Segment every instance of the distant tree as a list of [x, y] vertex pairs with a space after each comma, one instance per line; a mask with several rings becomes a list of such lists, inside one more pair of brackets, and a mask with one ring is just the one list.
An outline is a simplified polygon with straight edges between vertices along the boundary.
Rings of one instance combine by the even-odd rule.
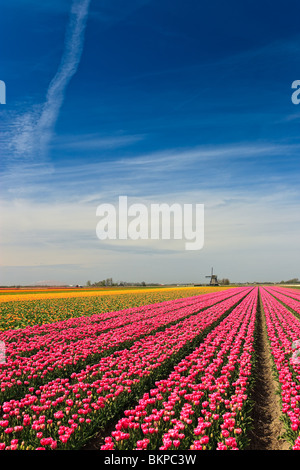
[[219, 283], [222, 285], [228, 285], [230, 284], [230, 280], [228, 278], [224, 278], [220, 280], [219, 279]]
[[285, 282], [291, 284], [292, 284], [296, 283], [295, 284], [300, 282], [298, 278], [295, 278], [291, 279], [287, 281]]

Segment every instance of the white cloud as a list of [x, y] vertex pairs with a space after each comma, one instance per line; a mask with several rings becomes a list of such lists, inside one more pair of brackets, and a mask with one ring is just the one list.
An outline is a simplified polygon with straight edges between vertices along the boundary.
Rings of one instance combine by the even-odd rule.
[[[2, 254], [1, 261], [3, 266], [32, 266], [60, 264], [79, 265], [73, 269], [80, 276], [84, 273], [95, 273], [100, 267], [105, 265], [105, 273], [111, 273], [114, 278], [137, 279], [132, 277], [135, 270], [141, 274], [141, 259], [147, 264], [148, 279], [152, 275], [162, 282], [167, 282], [166, 270], [168, 265], [171, 281], [173, 264], [180, 261], [180, 273], [177, 269], [177, 282], [187, 281], [191, 275], [195, 277], [201, 259], [206, 271], [212, 265], [226, 277], [225, 269], [228, 269], [228, 278], [236, 275], [254, 277], [258, 280], [280, 276], [284, 278], [289, 269], [294, 272], [298, 266], [296, 252], [300, 227], [299, 209], [292, 190], [255, 197], [233, 188], [229, 191], [215, 191], [212, 196], [211, 190], [161, 194], [155, 194], [146, 198], [141, 196], [128, 199], [129, 204], [140, 202], [147, 205], [153, 202], [205, 204], [205, 236], [204, 247], [201, 251], [189, 252], [184, 250], [183, 240], [170, 241], [158, 240], [119, 240], [99, 241], [96, 235], [96, 204], [89, 202], [43, 202], [23, 200], [3, 201], [1, 205], [2, 223], [1, 234]], [[101, 194], [103, 201], [113, 203], [115, 198], [105, 198], [105, 194]], [[125, 277], [126, 265], [132, 275]], [[58, 266], [55, 277], [59, 278], [60, 270]], [[158, 266], [162, 264], [164, 268], [160, 274]], [[254, 264], [253, 257], [256, 261], [256, 271]], [[85, 266], [83, 272], [79, 266]], [[79, 282], [85, 282], [81, 277]]]
[[47, 156], [48, 146], [50, 142], [61, 107], [63, 103], [66, 89], [71, 79], [76, 72], [79, 64], [83, 48], [84, 36], [88, 15], [90, 0], [73, 0], [68, 27], [67, 28], [63, 53], [59, 67], [48, 88], [45, 102], [28, 111], [23, 115], [18, 117], [12, 126], [12, 132], [10, 137], [11, 145], [11, 153], [17, 158], [43, 159]]

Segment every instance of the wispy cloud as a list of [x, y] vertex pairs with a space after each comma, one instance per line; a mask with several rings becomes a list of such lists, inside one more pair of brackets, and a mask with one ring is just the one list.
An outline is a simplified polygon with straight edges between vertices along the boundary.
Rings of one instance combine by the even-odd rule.
[[[195, 255], [185, 251], [182, 240], [123, 240], [99, 241], [96, 235], [96, 225], [98, 221], [95, 210], [97, 205], [78, 201], [59, 203], [20, 200], [1, 202], [2, 235], [1, 242], [4, 248], [1, 262], [9, 271], [2, 271], [2, 276], [8, 276], [15, 266], [29, 267], [26, 272], [31, 274], [33, 280], [37, 280], [37, 273], [32, 271], [34, 266], [46, 269], [38, 278], [49, 278], [50, 272], [46, 265], [71, 265], [66, 279], [80, 279], [81, 283], [94, 276], [95, 280], [110, 274], [115, 279], [137, 279], [144, 276], [141, 266], [147, 265], [147, 279], [159, 279], [163, 282], [168, 276], [161, 273], [158, 267], [164, 258], [168, 268], [174, 263], [174, 276], [176, 271], [176, 257], [181, 257], [182, 269], [196, 279], [200, 272], [204, 273], [217, 258], [218, 275], [230, 269], [229, 276], [239, 276], [239, 269], [243, 263], [249, 266], [248, 275], [250, 281], [257, 272], [257, 265], [251, 270], [251, 264], [254, 252], [259, 253], [263, 262], [257, 280], [266, 275], [276, 253], [276, 264], [281, 257], [285, 272], [282, 277], [288, 276], [288, 271], [297, 272], [298, 266], [295, 250], [299, 236], [299, 227], [300, 221], [294, 194], [288, 191], [264, 195], [260, 193], [254, 199], [250, 193], [233, 188], [231, 190], [199, 191], [163, 194], [157, 194], [146, 199], [142, 196], [129, 200], [129, 203], [136, 202], [147, 204], [152, 202], [205, 203], [205, 248]], [[149, 256], [158, 258], [160, 263], [149, 263]], [[106, 198], [104, 193], [103, 197], [105, 202], [115, 202]], [[87, 266], [86, 271], [80, 266]], [[62, 276], [64, 271], [58, 269]], [[102, 270], [99, 275], [99, 265]]]
[[84, 151], [109, 149], [113, 149], [127, 146], [143, 140], [144, 136], [139, 134], [133, 135], [117, 135], [103, 136], [96, 133], [89, 133], [91, 134], [69, 135], [61, 136], [53, 140], [53, 146], [56, 150], [77, 151]]
[[[179, 197], [185, 190], [210, 191], [213, 183], [215, 189], [231, 191], [235, 188], [252, 195], [271, 193], [293, 188], [299, 201], [299, 192], [296, 183], [299, 177], [298, 157], [299, 153], [299, 144], [287, 144], [283, 142], [264, 142], [188, 147], [146, 152], [112, 158], [76, 159], [70, 159], [78, 142], [80, 152], [86, 145], [96, 155], [99, 150], [113, 146], [124, 145], [138, 141], [138, 136], [124, 136], [119, 139], [112, 138], [102, 139], [94, 135], [90, 140], [86, 137], [80, 145], [79, 139], [53, 139], [54, 147], [65, 151], [67, 147], [71, 154], [51, 165], [38, 161], [22, 165], [22, 173], [9, 168], [0, 176], [3, 198], [20, 197], [69, 201], [81, 201], [93, 203], [102, 200], [104, 194], [107, 199], [123, 194], [146, 197], [154, 195], [158, 192], [161, 195], [173, 192], [175, 187]], [[287, 172], [283, 169], [278, 174], [278, 164], [285, 158]]]
[[86, 27], [90, 2], [92, 0], [74, 0], [71, 9], [69, 22], [66, 33], [65, 39], [64, 50], [59, 67], [48, 88], [45, 102], [19, 117], [14, 124], [12, 129], [13, 133], [13, 138], [11, 142], [11, 151], [13, 155], [18, 158], [25, 157], [43, 159], [47, 156], [47, 151], [61, 107], [63, 103], [67, 86], [77, 70], [80, 62], [84, 41], [84, 35]]

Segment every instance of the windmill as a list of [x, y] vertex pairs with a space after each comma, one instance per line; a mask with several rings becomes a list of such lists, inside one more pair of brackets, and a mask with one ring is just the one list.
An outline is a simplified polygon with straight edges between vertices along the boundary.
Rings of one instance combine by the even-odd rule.
[[210, 278], [210, 285], [217, 286], [219, 285], [217, 277], [218, 276], [213, 274], [213, 269], [212, 267], [211, 273], [212, 274], [204, 277], [209, 278]]

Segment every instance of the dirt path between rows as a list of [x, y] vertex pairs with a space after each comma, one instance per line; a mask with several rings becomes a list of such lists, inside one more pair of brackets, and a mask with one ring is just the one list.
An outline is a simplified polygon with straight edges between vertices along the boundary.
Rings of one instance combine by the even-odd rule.
[[254, 406], [253, 411], [254, 427], [250, 434], [250, 440], [249, 450], [288, 450], [291, 446], [284, 440], [279, 438], [284, 431], [283, 423], [279, 419], [281, 413], [279, 396], [276, 392], [279, 388], [274, 378], [272, 368], [273, 364], [270, 351], [267, 335], [265, 318], [260, 299], [259, 298], [258, 309], [257, 354], [256, 385], [253, 394]]

